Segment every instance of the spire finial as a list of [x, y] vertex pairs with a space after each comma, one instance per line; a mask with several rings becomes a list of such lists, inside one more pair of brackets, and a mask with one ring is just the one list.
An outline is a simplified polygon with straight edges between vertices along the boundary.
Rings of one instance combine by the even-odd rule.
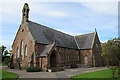
[[29, 4], [25, 3], [22, 11], [23, 15], [22, 16], [22, 22], [24, 22], [28, 21], [29, 15], [29, 10], [30, 10], [28, 5]]
[[95, 31], [96, 33], [96, 29], [95, 27]]

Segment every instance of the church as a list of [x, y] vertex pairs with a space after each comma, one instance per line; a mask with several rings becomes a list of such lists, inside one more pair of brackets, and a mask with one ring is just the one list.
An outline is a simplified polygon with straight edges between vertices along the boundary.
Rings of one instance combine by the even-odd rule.
[[25, 3], [23, 8], [22, 11], [22, 20], [19, 28], [12, 45], [13, 61], [14, 66], [17, 67], [17, 59], [20, 58], [21, 58], [21, 65], [22, 69], [26, 69], [28, 67], [32, 66], [36, 66], [40, 67], [43, 71], [47, 71], [49, 69], [57, 71], [68, 68], [79, 67], [85, 67], [102, 66], [103, 64], [103, 60], [101, 56], [102, 52], [101, 44], [99, 40], [98, 34], [96, 30], [93, 32], [85, 34], [74, 36], [70, 35], [54, 29], [48, 27], [35, 22], [29, 20], [29, 11], [30, 11], [29, 7], [27, 3]]

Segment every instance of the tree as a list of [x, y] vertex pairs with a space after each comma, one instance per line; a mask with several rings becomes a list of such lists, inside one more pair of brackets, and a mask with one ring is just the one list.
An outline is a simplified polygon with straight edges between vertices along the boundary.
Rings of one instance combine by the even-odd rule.
[[2, 56], [6, 48], [3, 44], [0, 48], [1, 49], [1, 53], [0, 53]]
[[115, 78], [115, 74], [118, 67], [119, 69], [119, 75], [120, 73], [120, 39], [119, 38], [115, 38], [111, 40], [106, 41], [108, 42], [104, 44], [103, 47], [103, 55], [102, 56], [108, 57], [110, 66], [111, 71], [112, 69], [113, 78]]
[[9, 54], [11, 55], [12, 54], [12, 50], [9, 50]]
[[7, 49], [6, 51], [5, 49], [4, 53], [5, 57], [8, 53], [9, 54]]

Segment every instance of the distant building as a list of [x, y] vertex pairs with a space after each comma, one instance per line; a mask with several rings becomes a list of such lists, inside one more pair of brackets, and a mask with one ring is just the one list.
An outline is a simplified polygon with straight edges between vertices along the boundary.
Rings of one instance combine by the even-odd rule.
[[102, 66], [103, 64], [101, 55], [102, 51], [101, 45], [97, 33], [96, 29], [95, 28], [95, 32], [81, 35], [75, 36], [69, 35], [65, 33], [61, 32], [45, 26], [31, 21], [29, 19], [29, 7], [27, 3], [25, 3], [25, 4], [22, 11], [23, 15], [22, 18], [22, 22], [17, 33], [12, 46], [13, 60], [14, 65], [17, 67], [17, 63], [16, 59], [19, 58], [21, 58], [22, 59], [21, 64], [22, 68], [25, 68], [31, 66], [39, 66], [42, 70], [51, 69], [61, 70], [61, 69], [69, 67], [74, 67], [86, 65], [87, 66]]

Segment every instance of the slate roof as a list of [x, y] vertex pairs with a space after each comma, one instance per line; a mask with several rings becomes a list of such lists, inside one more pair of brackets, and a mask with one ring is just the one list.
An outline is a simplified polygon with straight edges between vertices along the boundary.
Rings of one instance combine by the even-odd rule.
[[[45, 47], [47, 52], [47, 48], [48, 50], [51, 43], [52, 45], [53, 41], [55, 41], [55, 45], [57, 46], [70, 48], [77, 49], [91, 49], [92, 44], [94, 37], [95, 32], [87, 34], [80, 35], [76, 36], [72, 36], [56, 30], [45, 26], [31, 21], [27, 21], [27, 24], [31, 33], [32, 33], [33, 38], [36, 40], [36, 43], [47, 44], [48, 44], [49, 45], [49, 46], [47, 46]], [[43, 53], [45, 52], [43, 49]]]
[[52, 48], [54, 45], [53, 44], [49, 44], [48, 46], [47, 44], [43, 50], [38, 57], [40, 56], [41, 57], [48, 55], [46, 54], [49, 53]]
[[27, 21], [27, 24], [31, 33], [33, 37], [36, 41], [36, 43], [47, 44], [52, 44], [54, 40], [56, 44], [56, 46], [58, 46], [70, 48], [78, 49], [78, 48], [75, 41], [74, 37], [70, 35], [64, 33], [53, 29], [42, 25], [41, 24], [37, 24], [37, 23], [31, 21]]
[[92, 44], [94, 37], [95, 32], [93, 33], [86, 34], [75, 36], [75, 38], [80, 49], [91, 49]]

